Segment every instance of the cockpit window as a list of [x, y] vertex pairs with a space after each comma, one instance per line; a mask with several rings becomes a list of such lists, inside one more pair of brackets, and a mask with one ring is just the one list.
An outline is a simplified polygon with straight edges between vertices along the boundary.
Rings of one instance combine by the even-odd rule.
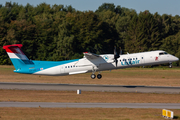
[[162, 52], [160, 53], [159, 54], [159, 55], [163, 55], [165, 53]]
[[169, 53], [166, 52], [163, 52], [159, 53], [159, 55], [165, 55]]

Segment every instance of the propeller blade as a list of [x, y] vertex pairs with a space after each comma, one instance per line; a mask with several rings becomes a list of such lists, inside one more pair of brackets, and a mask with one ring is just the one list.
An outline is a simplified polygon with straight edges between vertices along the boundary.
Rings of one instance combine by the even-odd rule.
[[120, 49], [120, 55], [122, 55], [122, 51], [121, 47], [119, 47]]
[[116, 47], [114, 45], [114, 59], [116, 55], [117, 54], [116, 51]]
[[116, 50], [116, 45], [114, 48], [114, 58], [116, 66], [117, 67], [118, 60], [116, 59], [120, 57]]

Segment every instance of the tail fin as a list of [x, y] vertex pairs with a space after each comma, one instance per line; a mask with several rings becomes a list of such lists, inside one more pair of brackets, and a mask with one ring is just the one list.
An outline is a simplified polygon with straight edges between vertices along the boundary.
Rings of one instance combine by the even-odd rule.
[[21, 47], [24, 45], [20, 44], [12, 44], [14, 45], [9, 45], [3, 46], [3, 49], [5, 49], [13, 64], [16, 70], [18, 70], [26, 66], [27, 65], [34, 65], [34, 63], [28, 59], [26, 55], [22, 52]]

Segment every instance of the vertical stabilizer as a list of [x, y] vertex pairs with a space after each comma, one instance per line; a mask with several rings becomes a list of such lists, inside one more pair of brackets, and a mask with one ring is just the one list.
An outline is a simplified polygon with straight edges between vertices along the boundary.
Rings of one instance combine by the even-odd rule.
[[34, 63], [28, 59], [26, 55], [22, 52], [21, 47], [24, 45], [20, 44], [12, 44], [14, 45], [9, 45], [3, 46], [3, 49], [5, 49], [14, 66], [16, 70], [18, 70], [26, 66], [27, 65], [33, 65]]

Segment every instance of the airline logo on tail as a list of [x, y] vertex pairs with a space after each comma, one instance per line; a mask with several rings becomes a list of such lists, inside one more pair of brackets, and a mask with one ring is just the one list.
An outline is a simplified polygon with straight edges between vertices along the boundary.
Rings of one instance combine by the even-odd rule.
[[26, 56], [21, 50], [22, 44], [16, 44], [12, 45], [9, 45], [3, 46], [3, 49], [5, 49], [10, 58], [13, 58], [25, 60], [29, 60]]
[[9, 45], [3, 46], [3, 49], [5, 49], [12, 62], [16, 69], [16, 70], [22, 68], [23, 65], [26, 64], [32, 64], [30, 65], [35, 64], [33, 62], [28, 59], [26, 55], [22, 52], [21, 47], [24, 45], [20, 44], [15, 44], [13, 45]]

